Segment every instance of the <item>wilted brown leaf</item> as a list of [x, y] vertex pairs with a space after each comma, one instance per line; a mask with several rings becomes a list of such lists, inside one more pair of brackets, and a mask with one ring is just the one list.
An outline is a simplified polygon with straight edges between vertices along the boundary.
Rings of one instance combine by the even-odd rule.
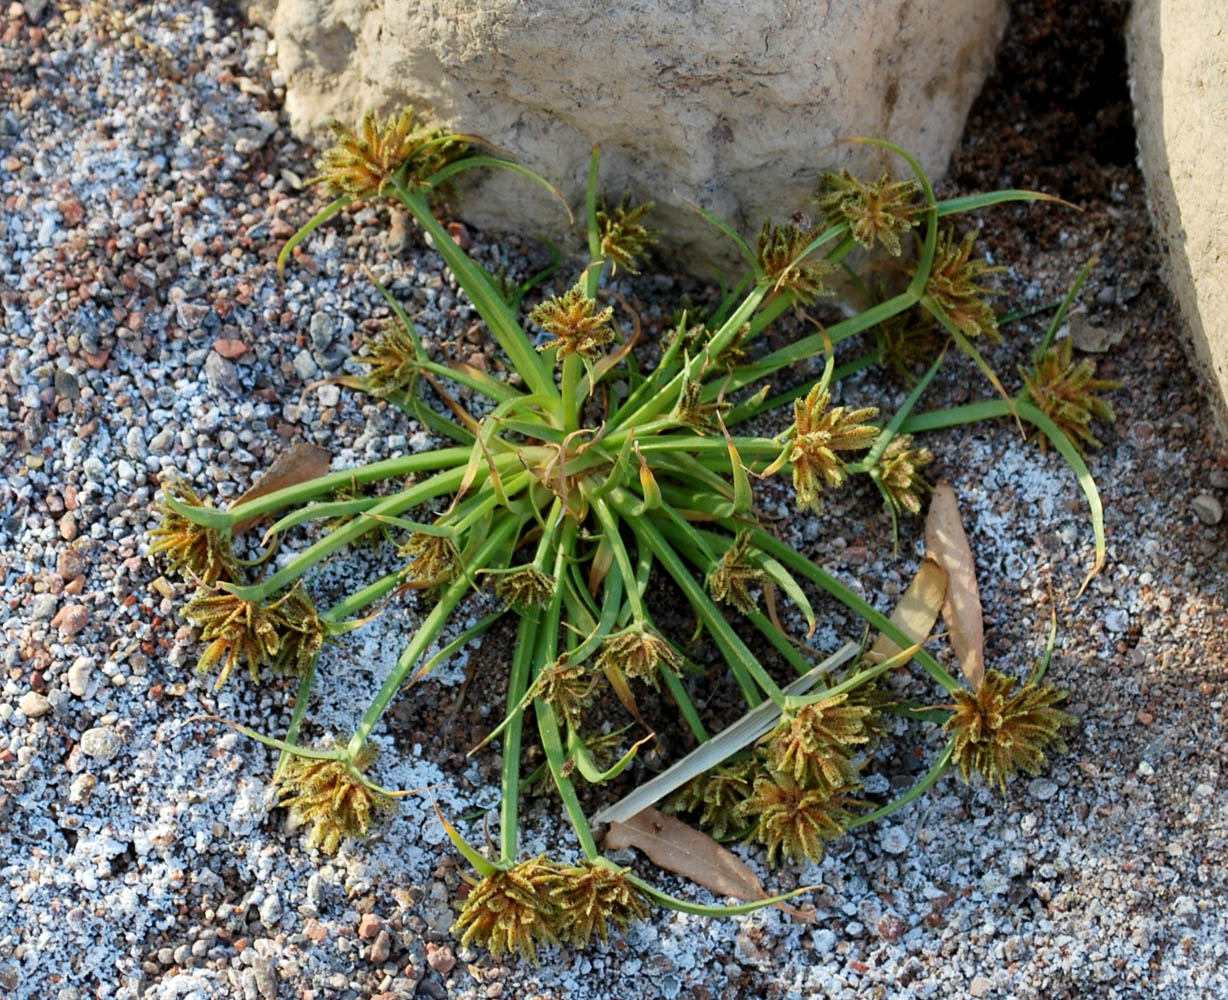
[[[297, 485], [322, 475], [328, 471], [332, 456], [329, 451], [309, 443], [302, 442], [294, 445], [287, 451], [282, 453], [251, 487], [232, 502], [232, 507], [287, 487]], [[236, 537], [261, 519], [257, 517], [243, 520], [235, 525], [233, 533]]]
[[[660, 867], [689, 879], [721, 896], [728, 896], [751, 901], [767, 898], [768, 894], [748, 865], [707, 835], [653, 808], [646, 808], [625, 823], [615, 822], [610, 824], [604, 843], [611, 851], [635, 846]], [[814, 922], [814, 909], [798, 909], [777, 902], [778, 907], [800, 921]]]
[[[902, 630], [914, 643], [923, 643], [932, 631], [945, 599], [947, 588], [947, 574], [941, 566], [927, 558], [921, 565], [906, 591], [889, 616], [892, 623]], [[879, 635], [866, 657], [877, 664], [898, 655], [904, 650], [886, 635]]]
[[926, 521], [927, 561], [932, 560], [946, 571], [948, 582], [942, 614], [948, 628], [952, 647], [972, 690], [979, 691], [985, 672], [982, 608], [975, 573], [975, 564], [962, 524], [955, 494], [950, 484], [944, 480], [935, 490]]

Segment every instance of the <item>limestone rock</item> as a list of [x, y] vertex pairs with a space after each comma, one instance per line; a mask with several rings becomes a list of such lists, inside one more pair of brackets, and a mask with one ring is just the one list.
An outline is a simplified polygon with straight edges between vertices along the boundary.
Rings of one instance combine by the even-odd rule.
[[[1141, 165], [1156, 226], [1168, 249], [1169, 280], [1192, 332], [1195, 349], [1213, 393], [1221, 403], [1228, 401], [1228, 281], [1224, 267], [1228, 259], [1228, 166], [1221, 151], [1223, 122], [1228, 121], [1228, 7], [1220, 0], [1135, 0], [1126, 34]], [[1222, 405], [1215, 410], [1223, 432], [1228, 435], [1228, 418]]]
[[[268, 20], [287, 87], [286, 105], [294, 131], [325, 146], [331, 116], [355, 126], [368, 106], [388, 115], [409, 102], [451, 129], [480, 135], [559, 186], [570, 206], [579, 207], [592, 146], [601, 144], [604, 182], [615, 198], [625, 189], [659, 207], [652, 221], [677, 253], [670, 262], [699, 271], [704, 259], [727, 258], [722, 238], [686, 205], [691, 200], [752, 236], [769, 215], [780, 221], [807, 206], [818, 168], [848, 165], [876, 173], [887, 160], [879, 151], [832, 142], [857, 135], [887, 138], [911, 150], [935, 177], [943, 172], [991, 62], [1006, 19], [1004, 0], [852, 0], [815, 5], [791, 0], [716, 0], [627, 4], [596, 0], [438, 0], [422, 4], [388, 0], [249, 0], [249, 15]], [[568, 223], [559, 206], [522, 178], [495, 171], [464, 198], [461, 214], [477, 225], [559, 237]], [[899, 161], [889, 164], [898, 177], [907, 172]]]

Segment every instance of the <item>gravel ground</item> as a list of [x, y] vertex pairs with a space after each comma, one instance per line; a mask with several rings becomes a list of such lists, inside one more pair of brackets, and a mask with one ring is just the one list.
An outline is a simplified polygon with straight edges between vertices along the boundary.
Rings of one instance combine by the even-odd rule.
[[[1081, 298], [1081, 322], [1117, 335], [1100, 371], [1127, 382], [1093, 465], [1108, 511], [1109, 563], [1081, 602], [1073, 599], [1092, 553], [1081, 495], [1063, 463], [1022, 442], [1007, 422], [929, 438], [964, 507], [985, 603], [990, 665], [1022, 675], [1042, 645], [1054, 584], [1062, 632], [1050, 678], [1068, 689], [1081, 726], [1049, 773], [1000, 797], [949, 778], [889, 823], [838, 842], [820, 866], [762, 873], [770, 885], [819, 883], [817, 924], [797, 925], [775, 909], [720, 923], [665, 913], [586, 953], [548, 950], [540, 967], [460, 949], [448, 931], [460, 871], [424, 796], [411, 797], [370, 839], [328, 859], [307, 851], [266, 791], [274, 760], [261, 746], [191, 716], [207, 711], [275, 733], [288, 723], [289, 684], [211, 686], [191, 674], [197, 647], [173, 611], [182, 594], [144, 555], [159, 478], [175, 474], [217, 497], [235, 496], [289, 443], [308, 439], [333, 451], [335, 469], [423, 447], [427, 436], [396, 412], [339, 386], [306, 387], [341, 370], [364, 325], [382, 310], [359, 267], [365, 261], [388, 279], [431, 334], [484, 350], [469, 310], [416, 237], [391, 246], [373, 212], [319, 235], [283, 284], [271, 267], [280, 244], [319, 202], [301, 189], [313, 156], [286, 132], [268, 37], [226, 8], [178, 3], [105, 5], [26, 0], [0, 9], [0, 302], [2, 685], [0, 711], [0, 993], [6, 997], [623, 997], [1228, 997], [1223, 712], [1228, 457], [1190, 370], [1175, 308], [1162, 284], [1133, 150], [1117, 34], [1124, 4], [1019, 2], [996, 76], [977, 105], [945, 191], [1036, 185], [1084, 208], [1003, 208], [984, 219], [984, 245], [1003, 264], [1006, 309], [1057, 297], [1096, 247], [1102, 260]], [[455, 661], [379, 731], [378, 781], [432, 792], [454, 816], [498, 799], [490, 760], [463, 757], [474, 731], [500, 715], [490, 644]], [[785, 525], [809, 553], [888, 608], [917, 564], [919, 530], [907, 527], [898, 556], [875, 498], [854, 488], [818, 518]], [[318, 734], [345, 732], [418, 618], [408, 602], [327, 655], [311, 716]], [[661, 278], [626, 287], [650, 324], [675, 305], [680, 283]], [[528, 811], [525, 851], [567, 852], [546, 802]], [[932, 390], [933, 406], [966, 401], [982, 393], [972, 369], [954, 363]], [[1024, 321], [992, 359], [1008, 383], [1043, 326]], [[389, 555], [361, 551], [314, 582], [320, 598]], [[533, 248], [479, 233], [474, 252], [515, 271]], [[893, 738], [880, 753], [888, 778], [906, 780], [912, 748]], [[835, 615], [815, 640], [831, 649], [857, 628]], [[899, 391], [867, 382], [848, 386], [849, 396]], [[462, 706], [456, 688], [471, 666], [476, 681]]]

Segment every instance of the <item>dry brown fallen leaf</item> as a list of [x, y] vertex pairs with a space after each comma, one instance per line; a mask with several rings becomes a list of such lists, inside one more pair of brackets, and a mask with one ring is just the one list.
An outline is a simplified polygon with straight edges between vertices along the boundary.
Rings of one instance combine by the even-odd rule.
[[[322, 475], [328, 471], [332, 456], [329, 451], [309, 443], [302, 442], [294, 445], [287, 451], [282, 453], [251, 487], [232, 502], [232, 507], [287, 487], [297, 485]], [[262, 518], [256, 517], [243, 520], [234, 526], [233, 532], [236, 537]]]
[[[635, 846], [660, 867], [689, 879], [721, 896], [728, 896], [751, 901], [767, 898], [768, 894], [748, 865], [707, 835], [653, 808], [646, 808], [624, 823], [612, 822], [604, 839], [605, 847], [612, 850]], [[809, 923], [815, 921], [816, 911], [811, 908], [800, 909], [777, 903], [777, 907], [800, 921]]]
[[979, 691], [985, 672], [982, 608], [975, 573], [975, 564], [961, 520], [957, 500], [950, 484], [944, 480], [936, 487], [927, 517], [925, 531], [928, 562], [932, 560], [944, 569], [947, 575], [946, 598], [942, 606], [942, 614], [948, 628], [951, 645], [972, 690]]
[[[915, 643], [924, 642], [932, 632], [945, 599], [947, 587], [947, 574], [935, 561], [925, 559], [889, 617], [889, 620], [899, 628]], [[867, 659], [878, 664], [903, 652], [903, 648], [885, 635], [880, 634], [867, 654]]]

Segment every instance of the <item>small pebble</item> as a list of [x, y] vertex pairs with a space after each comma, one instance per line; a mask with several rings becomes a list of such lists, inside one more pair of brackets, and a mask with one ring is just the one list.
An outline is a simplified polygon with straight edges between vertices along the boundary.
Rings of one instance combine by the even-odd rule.
[[22, 713], [29, 718], [38, 718], [51, 710], [51, 703], [45, 695], [35, 691], [28, 691], [20, 699], [18, 706]]
[[907, 852], [912, 839], [902, 827], [894, 825], [886, 825], [879, 830], [878, 838], [880, 846], [886, 853], [899, 855]]
[[988, 996], [992, 988], [992, 983], [987, 977], [981, 976], [974, 977], [969, 985], [969, 991], [972, 997], [981, 998]]
[[1031, 796], [1041, 801], [1046, 801], [1053, 798], [1057, 794], [1059, 787], [1056, 782], [1046, 778], [1038, 778], [1031, 781], [1028, 786], [1028, 791]]
[[361, 917], [358, 929], [359, 936], [365, 940], [370, 940], [376, 937], [382, 928], [382, 923], [378, 917], [372, 913], [366, 913]]
[[86, 756], [104, 763], [112, 761], [118, 754], [122, 742], [114, 729], [108, 726], [100, 726], [88, 729], [82, 734], [80, 742], [81, 752]]
[[77, 658], [68, 670], [67, 677], [70, 692], [76, 697], [83, 698], [87, 695], [90, 678], [95, 664], [91, 658], [83, 656]]
[[67, 638], [75, 636], [85, 628], [89, 621], [89, 610], [85, 605], [77, 604], [63, 606], [50, 623], [59, 629], [61, 636]]
[[1217, 499], [1209, 494], [1203, 493], [1193, 499], [1191, 506], [1195, 514], [1202, 523], [1211, 526], [1217, 525], [1222, 520], [1223, 514], [1222, 506]]

